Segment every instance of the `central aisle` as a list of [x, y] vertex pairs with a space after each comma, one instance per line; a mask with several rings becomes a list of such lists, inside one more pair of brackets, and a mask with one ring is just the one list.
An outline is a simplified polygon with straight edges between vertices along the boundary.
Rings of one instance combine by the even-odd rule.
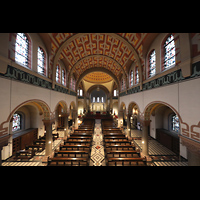
[[104, 153], [103, 138], [102, 130], [101, 125], [101, 119], [96, 119], [95, 122], [94, 133], [93, 138], [93, 142], [91, 150], [91, 155], [90, 166], [105, 166], [105, 157]]

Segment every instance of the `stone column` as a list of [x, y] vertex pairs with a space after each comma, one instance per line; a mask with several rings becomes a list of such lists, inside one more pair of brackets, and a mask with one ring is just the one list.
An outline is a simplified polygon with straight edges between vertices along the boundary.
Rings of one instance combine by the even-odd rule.
[[118, 114], [118, 127], [121, 127], [122, 123], [121, 125], [121, 120], [123, 124], [123, 111], [119, 111]]
[[78, 116], [77, 110], [73, 110], [73, 114], [74, 120], [75, 129], [78, 129], [78, 118], [77, 120]]
[[142, 153], [144, 156], [148, 156], [148, 127], [150, 124], [150, 120], [146, 121], [148, 120], [140, 120], [140, 121], [142, 125]]
[[132, 115], [128, 114], [127, 115], [127, 134], [129, 138], [131, 135], [131, 131], [130, 120], [130, 116]]
[[67, 138], [68, 136], [68, 113], [65, 113], [63, 114], [64, 118], [64, 138]]
[[46, 134], [46, 140], [45, 144], [46, 156], [51, 156], [52, 154], [52, 141], [53, 143], [52, 134], [52, 123], [53, 123], [55, 119], [51, 120], [43, 120], [45, 126]]

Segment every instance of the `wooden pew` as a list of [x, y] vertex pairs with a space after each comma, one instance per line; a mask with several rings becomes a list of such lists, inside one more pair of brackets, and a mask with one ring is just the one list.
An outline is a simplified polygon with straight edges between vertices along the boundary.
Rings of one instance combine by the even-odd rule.
[[55, 157], [76, 157], [74, 158], [78, 157], [82, 157], [89, 158], [90, 154], [89, 156], [90, 151], [89, 149], [87, 150], [65, 150], [55, 151], [54, 156]]
[[130, 157], [139, 158], [140, 156], [140, 152], [133, 150], [106, 150], [105, 153], [106, 151], [106, 155], [109, 159], [109, 157], [113, 157], [117, 158], [122, 157]]
[[146, 158], [136, 158], [130, 157], [132, 158], [107, 158], [106, 161], [106, 165], [109, 166], [146, 166]]
[[34, 145], [26, 145], [26, 148], [24, 149], [29, 150], [41, 152], [45, 149], [45, 145], [44, 144], [40, 145], [32, 144]]
[[112, 145], [106, 144], [105, 147], [106, 150], [135, 150], [136, 149], [135, 146], [128, 144], [130, 145]]
[[90, 148], [90, 144], [82, 145], [84, 144], [73, 144], [75, 145], [70, 144], [68, 145], [60, 145], [60, 150], [89, 150]]
[[35, 151], [31, 150], [20, 150], [18, 151], [17, 151], [15, 155], [15, 159], [31, 159], [34, 155], [35, 157]]
[[46, 166], [88, 166], [89, 164], [89, 158], [77, 158], [61, 157], [56, 157], [48, 159], [48, 165]]

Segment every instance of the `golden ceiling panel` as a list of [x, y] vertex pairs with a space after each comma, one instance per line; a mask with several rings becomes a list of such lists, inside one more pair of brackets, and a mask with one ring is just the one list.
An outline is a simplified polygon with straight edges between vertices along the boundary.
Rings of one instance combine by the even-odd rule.
[[109, 82], [113, 80], [111, 76], [103, 72], [94, 72], [87, 74], [84, 78], [84, 80], [92, 83], [104, 83]]

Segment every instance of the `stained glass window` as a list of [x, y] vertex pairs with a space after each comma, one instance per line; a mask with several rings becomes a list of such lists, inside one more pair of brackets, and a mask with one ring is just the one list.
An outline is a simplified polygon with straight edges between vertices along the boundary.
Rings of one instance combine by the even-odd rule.
[[75, 92], [75, 79], [73, 77], [72, 82], [72, 88]]
[[121, 85], [121, 89], [123, 92], [124, 88], [124, 81], [122, 77]]
[[42, 75], [46, 75], [45, 62], [45, 54], [42, 48], [40, 47], [38, 47], [38, 56], [37, 54], [38, 58], [38, 72], [42, 74]]
[[66, 80], [65, 71], [66, 70], [62, 69], [62, 85], [66, 85]]
[[56, 72], [56, 82], [60, 83], [60, 67], [61, 66], [57, 65]]
[[149, 60], [149, 77], [151, 77], [155, 75], [156, 69], [156, 55], [155, 50], [153, 50], [150, 55]]
[[95, 103], [95, 97], [93, 97], [93, 103]]
[[83, 96], [83, 91], [84, 90], [80, 89], [80, 96]]
[[97, 97], [97, 103], [99, 103], [99, 97]]
[[135, 72], [135, 84], [138, 84], [139, 82], [139, 74], [138, 67], [136, 67]]
[[131, 70], [130, 73], [130, 86], [133, 86], [133, 70]]
[[20, 115], [16, 113], [16, 114], [13, 115], [13, 120], [12, 131], [16, 131], [21, 129], [21, 115]]
[[114, 91], [114, 95], [116, 98], [117, 94], [117, 91], [115, 89]]
[[101, 100], [102, 103], [104, 103], [104, 97], [102, 97]]
[[15, 47], [15, 61], [22, 65], [26, 67], [29, 67], [29, 57], [28, 59], [29, 51], [29, 41], [27, 36], [25, 35], [27, 34], [21, 33], [17, 33]]
[[171, 34], [166, 40], [164, 44], [165, 53], [164, 54], [164, 69], [166, 69], [175, 64], [175, 44], [173, 35]]
[[177, 115], [173, 115], [171, 119], [172, 130], [178, 133], [180, 128], [179, 119]]

